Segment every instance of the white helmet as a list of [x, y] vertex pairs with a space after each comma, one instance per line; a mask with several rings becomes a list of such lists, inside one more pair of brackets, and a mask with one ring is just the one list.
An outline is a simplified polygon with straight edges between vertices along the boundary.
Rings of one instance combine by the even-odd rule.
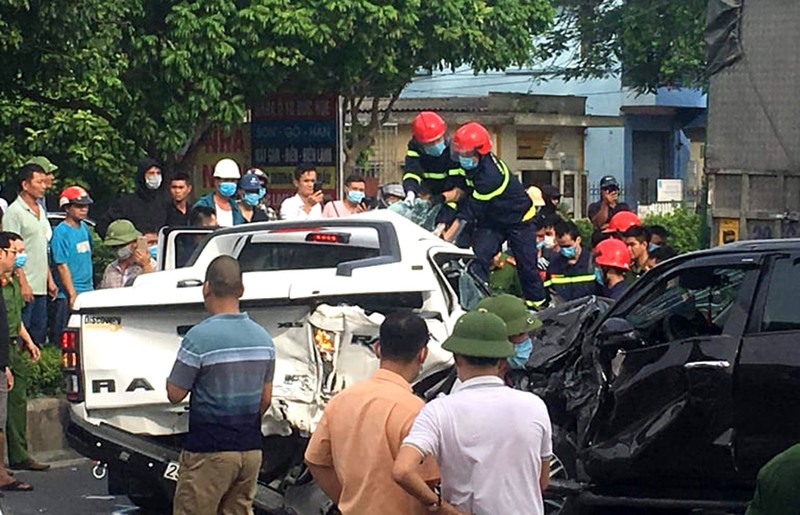
[[223, 179], [240, 179], [240, 170], [238, 164], [233, 159], [225, 158], [218, 161], [215, 166], [213, 177]]

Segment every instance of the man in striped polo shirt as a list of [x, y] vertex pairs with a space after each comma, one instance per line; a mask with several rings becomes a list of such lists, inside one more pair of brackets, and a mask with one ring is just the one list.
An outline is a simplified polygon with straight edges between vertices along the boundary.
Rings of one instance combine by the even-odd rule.
[[256, 481], [262, 461], [261, 442], [261, 418], [271, 402], [275, 357], [275, 349], [269, 333], [239, 310], [239, 299], [243, 293], [242, 277], [238, 262], [230, 256], [220, 256], [213, 260], [207, 269], [203, 292], [205, 307], [211, 316], [188, 331], [181, 344], [176, 361], [167, 382], [167, 391], [170, 402], [179, 403], [191, 390], [189, 429], [180, 458], [180, 471], [174, 501], [174, 515], [251, 514], [256, 488]]

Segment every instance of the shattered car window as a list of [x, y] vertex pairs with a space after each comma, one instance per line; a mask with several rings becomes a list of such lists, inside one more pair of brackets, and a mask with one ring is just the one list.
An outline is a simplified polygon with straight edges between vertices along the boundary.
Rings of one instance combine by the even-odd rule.
[[642, 302], [638, 303], [625, 317], [637, 330], [646, 342], [653, 344], [663, 343], [687, 338], [722, 334], [726, 321], [744, 278], [745, 270], [737, 268], [704, 267], [681, 270], [677, 274], [663, 280]]

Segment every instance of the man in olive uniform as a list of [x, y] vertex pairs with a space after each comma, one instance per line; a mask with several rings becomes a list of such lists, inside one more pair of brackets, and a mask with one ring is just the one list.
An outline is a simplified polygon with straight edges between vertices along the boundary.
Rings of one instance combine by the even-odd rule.
[[16, 254], [13, 271], [0, 277], [0, 284], [7, 310], [7, 317], [9, 329], [9, 366], [15, 378], [15, 387], [8, 392], [7, 404], [6, 443], [10, 467], [14, 469], [24, 469], [36, 471], [44, 471], [49, 469], [50, 465], [40, 463], [29, 456], [27, 446], [27, 387], [30, 373], [29, 369], [31, 361], [35, 363], [40, 358], [40, 350], [31, 337], [22, 322], [22, 310], [24, 303], [18, 276], [14, 271], [24, 267], [27, 260], [24, 243], [19, 235], [12, 233], [6, 233]]

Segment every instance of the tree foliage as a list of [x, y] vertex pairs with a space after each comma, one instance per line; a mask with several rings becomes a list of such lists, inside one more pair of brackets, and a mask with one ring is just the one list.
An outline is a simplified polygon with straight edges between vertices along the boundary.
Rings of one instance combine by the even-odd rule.
[[603, 77], [620, 73], [623, 85], [640, 92], [652, 92], [662, 86], [705, 87], [705, 46], [703, 36], [706, 0], [553, 0], [559, 14], [545, 46], [552, 56], [571, 51], [573, 59], [562, 72], [568, 78]]
[[[403, 89], [420, 69], [454, 69], [468, 64], [475, 73], [490, 70], [501, 70], [513, 65], [528, 65], [539, 55], [533, 37], [547, 31], [554, 13], [548, 0], [444, 0], [431, 4], [417, 0], [372, 1], [358, 0], [329, 0], [318, 4], [317, 14], [332, 25], [330, 46], [321, 48], [314, 56], [316, 81], [326, 89], [340, 93], [345, 101], [346, 114], [351, 123], [350, 137], [345, 149], [348, 163], [354, 164], [358, 156], [373, 143], [373, 135], [388, 118], [393, 104]], [[390, 99], [387, 105], [380, 105], [381, 96]]]
[[[345, 97], [353, 115], [367, 98], [396, 97], [418, 68], [457, 67], [465, 63], [480, 71], [529, 62], [536, 51], [532, 37], [545, 31], [553, 15], [549, 0], [443, 0], [433, 5], [416, 0], [114, 0], [0, 0], [0, 124], [0, 160], [6, 164], [5, 176], [31, 154], [44, 153], [60, 166], [59, 179], [91, 186], [93, 195], [103, 197], [130, 186], [136, 161], [145, 154], [161, 159], [169, 170], [182, 167], [208, 131], [216, 126], [229, 127], [244, 120], [248, 104], [280, 89], [339, 93]], [[355, 122], [349, 156], [355, 159], [388, 113], [379, 111], [375, 100], [366, 123]]]

